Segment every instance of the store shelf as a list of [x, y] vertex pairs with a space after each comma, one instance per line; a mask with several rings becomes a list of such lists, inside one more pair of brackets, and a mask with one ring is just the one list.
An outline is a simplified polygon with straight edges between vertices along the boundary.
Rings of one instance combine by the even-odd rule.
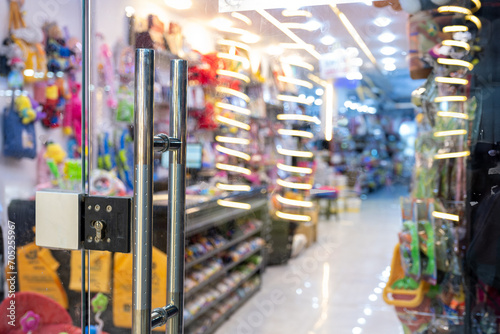
[[209, 310], [220, 302], [225, 299], [231, 294], [237, 290], [242, 285], [257, 273], [261, 268], [262, 264], [260, 264], [246, 276], [235, 286], [226, 292], [224, 293], [212, 302], [207, 306], [202, 307], [199, 312], [198, 312], [190, 319], [185, 322], [186, 327], [192, 324], [193, 323]]
[[214, 332], [225, 321], [239, 308], [252, 297], [260, 290], [261, 285], [257, 287], [252, 291], [247, 294], [236, 304], [223, 315], [212, 324], [212, 326], [203, 334], [210, 334]]
[[185, 297], [188, 298], [205, 287], [212, 283], [216, 280], [223, 276], [230, 270], [234, 268], [258, 252], [262, 250], [263, 247], [259, 247], [244, 256], [239, 260], [228, 265], [205, 280], [187, 292], [186, 291]]
[[230, 241], [222, 246], [213, 250], [198, 258], [190, 262], [185, 264], [186, 270], [187, 270], [191, 268], [197, 264], [201, 263], [213, 257], [218, 253], [231, 247], [239, 243], [256, 234], [262, 230], [262, 227], [260, 227], [255, 230]]

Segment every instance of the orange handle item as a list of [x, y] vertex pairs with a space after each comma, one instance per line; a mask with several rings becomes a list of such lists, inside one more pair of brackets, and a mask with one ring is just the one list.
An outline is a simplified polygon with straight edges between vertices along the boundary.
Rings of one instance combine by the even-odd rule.
[[414, 308], [419, 306], [422, 302], [426, 294], [429, 289], [429, 285], [425, 281], [421, 281], [417, 289], [413, 290], [393, 289], [392, 286], [396, 281], [405, 277], [405, 273], [401, 264], [400, 250], [400, 246], [398, 243], [394, 250], [391, 265], [391, 273], [388, 281], [383, 291], [383, 298], [386, 303], [398, 307], [403, 307]]

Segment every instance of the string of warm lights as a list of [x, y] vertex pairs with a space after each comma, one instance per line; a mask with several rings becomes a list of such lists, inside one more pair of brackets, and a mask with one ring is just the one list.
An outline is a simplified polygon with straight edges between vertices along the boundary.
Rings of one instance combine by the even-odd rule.
[[[479, 30], [482, 26], [479, 19], [473, 15], [481, 6], [480, 0], [471, 0], [474, 6], [471, 10], [461, 6], [439, 6], [438, 13], [464, 14], [466, 20], [473, 22]], [[473, 69], [474, 65], [467, 61], [459, 59], [443, 58], [438, 58], [436, 63], [446, 66], [455, 66], [464, 67], [469, 70]], [[439, 76], [434, 79], [437, 84], [457, 85], [466, 86], [470, 82], [466, 79], [448, 76]], [[435, 154], [433, 158], [437, 160], [446, 159], [463, 158], [470, 155], [470, 151], [466, 150], [462, 151]], [[464, 95], [437, 96], [434, 100], [435, 103], [448, 102], [453, 102], [464, 103], [469, 99]], [[437, 116], [466, 120], [470, 119], [466, 113], [443, 110], [437, 111]], [[436, 137], [459, 136], [468, 134], [466, 129], [456, 129], [454, 130], [436, 131], [433, 135]], [[442, 45], [452, 47], [461, 48], [468, 52], [471, 50], [471, 46], [466, 42], [457, 40], [449, 40], [442, 40]], [[470, 30], [466, 25], [450, 25], [445, 27], [441, 30], [446, 33], [466, 32]], [[460, 219], [459, 215], [434, 211], [432, 214], [433, 217], [458, 222]]]
[[[251, 128], [250, 125], [245, 122], [235, 119], [238, 116], [251, 116], [251, 111], [247, 108], [233, 104], [229, 100], [225, 101], [216, 101], [215, 106], [219, 111], [215, 118], [217, 122], [223, 125], [236, 128], [238, 132], [243, 131], [249, 132]], [[233, 158], [240, 159], [246, 162], [251, 161], [251, 156], [243, 150], [250, 144], [250, 140], [241, 136], [232, 137], [228, 136], [217, 135], [214, 140], [218, 143], [214, 149], [219, 152]], [[237, 48], [249, 52], [250, 48], [247, 44], [228, 39], [218, 40], [218, 44], [229, 48], [229, 52], [218, 52], [216, 57], [240, 64], [244, 70], [250, 69], [250, 62], [247, 57], [237, 54]], [[250, 97], [243, 92], [220, 84], [215, 88], [220, 97], [235, 97], [241, 99], [246, 103], [250, 103]], [[245, 167], [239, 166], [237, 162], [231, 163], [216, 163], [217, 169], [237, 174], [250, 175], [252, 171]], [[247, 192], [251, 191], [251, 186], [243, 184], [228, 184], [220, 182], [215, 185], [219, 190], [235, 192]], [[242, 73], [227, 69], [218, 69], [216, 74], [240, 80], [246, 83], [250, 83], [250, 78], [246, 75]], [[251, 209], [251, 204], [230, 200], [218, 200], [217, 205], [224, 207], [245, 210]], [[249, 25], [253, 24], [251, 19], [240, 13], [233, 12], [231, 16]], [[236, 117], [232, 118], [226, 112], [232, 112]], [[234, 145], [229, 148], [225, 145]]]

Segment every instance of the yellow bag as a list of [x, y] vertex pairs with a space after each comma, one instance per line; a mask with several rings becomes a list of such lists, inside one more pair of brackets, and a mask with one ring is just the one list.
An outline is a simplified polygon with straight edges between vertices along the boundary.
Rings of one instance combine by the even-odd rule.
[[44, 79], [47, 71], [47, 63], [45, 51], [41, 43], [31, 43], [21, 38], [15, 36], [15, 30], [27, 28], [21, 13], [19, 6], [19, 2], [14, 0], [10, 0], [9, 25], [9, 32], [14, 43], [19, 47], [23, 55], [23, 59], [25, 63], [24, 76], [25, 83], [31, 83], [42, 80]]

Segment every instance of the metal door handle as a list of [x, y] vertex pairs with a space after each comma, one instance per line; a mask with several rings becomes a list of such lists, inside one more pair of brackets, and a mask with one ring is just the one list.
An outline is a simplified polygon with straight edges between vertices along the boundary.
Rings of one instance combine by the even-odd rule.
[[[185, 210], [186, 138], [187, 102], [187, 62], [183, 60], [171, 60], [170, 136], [163, 134], [153, 136], [154, 64], [154, 51], [149, 49], [137, 49], [136, 53], [135, 94], [135, 104], [134, 197], [133, 243], [133, 294], [132, 317], [132, 334], [150, 334], [152, 329], [168, 323], [168, 332], [174, 334], [183, 333], [184, 283], [184, 249], [185, 239], [184, 226], [186, 218]], [[153, 197], [153, 153], [155, 149], [161, 151], [170, 151], [169, 168], [169, 186], [167, 232], [169, 238], [167, 248], [167, 306], [151, 311], [152, 238]]]

